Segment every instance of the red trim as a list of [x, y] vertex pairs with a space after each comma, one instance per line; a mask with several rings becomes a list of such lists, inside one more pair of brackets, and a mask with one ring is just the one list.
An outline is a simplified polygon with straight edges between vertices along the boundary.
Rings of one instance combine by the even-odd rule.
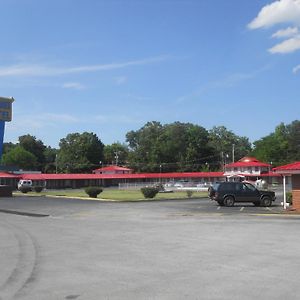
[[279, 167], [273, 168], [273, 171], [277, 173], [285, 173], [291, 171], [289, 172], [295, 173], [299, 173], [300, 169], [300, 162], [298, 162], [300, 161], [296, 162], [285, 165]]
[[42, 180], [63, 180], [98, 179], [133, 179], [168, 178], [198, 178], [223, 177], [223, 172], [189, 172], [177, 173], [150, 173], [128, 174], [23, 174], [22, 177], [23, 179]]
[[238, 161], [238, 162], [228, 164], [225, 166], [226, 168], [231, 167], [231, 168], [234, 167], [270, 167], [271, 165], [266, 163], [258, 162], [242, 162]]
[[8, 178], [19, 179], [20, 177], [20, 175], [13, 174], [4, 172], [0, 172], [0, 178]]
[[106, 167], [100, 168], [93, 170], [93, 172], [98, 171], [131, 171], [133, 170], [128, 168], [116, 166], [108, 166]]

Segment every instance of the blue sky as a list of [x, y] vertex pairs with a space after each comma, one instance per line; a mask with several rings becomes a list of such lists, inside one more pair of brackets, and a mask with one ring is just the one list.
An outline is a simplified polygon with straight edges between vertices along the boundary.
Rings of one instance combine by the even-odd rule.
[[47, 144], [57, 148], [60, 139], [69, 133], [86, 131], [96, 133], [103, 143], [125, 142], [126, 132], [140, 128], [148, 121], [158, 121], [164, 124], [177, 121], [198, 124], [209, 130], [214, 126], [224, 126], [238, 135], [248, 137], [252, 142], [270, 133], [282, 122], [287, 124], [300, 117], [300, 0], [265, 1], [261, 0], [131, 0], [124, 1], [62, 0], [0, 0], [2, 23], [0, 30], [1, 41], [0, 54], [0, 96], [13, 96], [15, 100], [13, 107], [13, 121], [6, 124], [5, 142], [16, 142], [19, 135], [30, 133]]

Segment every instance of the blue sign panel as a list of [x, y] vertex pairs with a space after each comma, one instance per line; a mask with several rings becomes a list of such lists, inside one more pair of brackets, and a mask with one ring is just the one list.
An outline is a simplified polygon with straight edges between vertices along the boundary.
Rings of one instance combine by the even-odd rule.
[[11, 121], [12, 119], [12, 103], [14, 100], [15, 99], [11, 98], [0, 97], [0, 121]]
[[12, 103], [14, 102], [14, 98], [12, 98], [0, 97], [0, 160], [2, 156], [3, 146], [3, 141], [5, 126], [5, 122], [13, 120], [12, 119]]

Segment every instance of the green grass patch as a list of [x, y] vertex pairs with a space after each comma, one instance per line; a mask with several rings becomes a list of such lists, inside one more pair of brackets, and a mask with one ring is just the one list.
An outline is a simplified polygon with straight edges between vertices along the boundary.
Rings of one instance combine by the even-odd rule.
[[[98, 199], [114, 200], [121, 201], [135, 201], [146, 200], [140, 190], [128, 190], [110, 189], [112, 188], [106, 189], [104, 188], [103, 192], [99, 196], [98, 194]], [[30, 192], [25, 195], [32, 196], [60, 196], [86, 198], [92, 199], [88, 197], [83, 188], [79, 190], [78, 189], [74, 190], [70, 189], [71, 190], [51, 190], [43, 191], [40, 193]], [[186, 191], [176, 191], [172, 193], [159, 193], [151, 200], [172, 199], [191, 199], [196, 198], [203, 197], [207, 196], [207, 192], [193, 192], [192, 198], [188, 198]], [[14, 194], [22, 194], [17, 192]]]

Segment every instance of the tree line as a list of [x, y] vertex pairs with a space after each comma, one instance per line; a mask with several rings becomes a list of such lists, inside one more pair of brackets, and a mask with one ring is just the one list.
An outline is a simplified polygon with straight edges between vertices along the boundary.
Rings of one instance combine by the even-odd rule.
[[71, 133], [60, 140], [58, 149], [47, 146], [40, 140], [29, 134], [20, 136], [17, 143], [4, 143], [4, 152], [2, 158], [2, 165], [27, 170], [37, 170], [47, 173], [90, 173], [93, 169], [108, 165], [115, 164], [132, 168], [137, 172], [181, 172], [204, 171], [215, 171], [222, 170], [225, 164], [241, 158], [248, 155], [253, 156], [262, 161], [270, 163], [274, 166], [282, 165], [294, 161], [300, 160], [300, 121], [296, 120], [286, 125], [282, 123], [276, 127], [273, 132], [251, 144], [247, 137], [239, 136], [223, 126], [215, 126], [210, 131], [201, 126], [190, 123], [176, 122], [164, 125], [156, 121], [148, 122], [138, 130], [126, 133], [126, 143], [116, 142], [105, 146], [96, 134], [91, 132]]

